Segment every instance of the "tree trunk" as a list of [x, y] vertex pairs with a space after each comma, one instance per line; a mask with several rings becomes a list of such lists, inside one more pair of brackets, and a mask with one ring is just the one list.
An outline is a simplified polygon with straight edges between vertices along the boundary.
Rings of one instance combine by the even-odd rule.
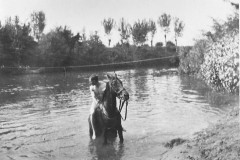
[[166, 36], [166, 34], [164, 35], [165, 39], [165, 47], [167, 45]]
[[111, 39], [109, 39], [109, 46], [110, 48], [111, 40]]
[[177, 39], [175, 38], [176, 49], [176, 53], [178, 53], [178, 48], [177, 43]]

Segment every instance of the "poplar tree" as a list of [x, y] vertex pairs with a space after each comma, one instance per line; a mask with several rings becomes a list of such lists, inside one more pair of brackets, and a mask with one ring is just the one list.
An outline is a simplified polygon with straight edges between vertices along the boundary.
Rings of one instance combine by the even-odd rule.
[[120, 33], [121, 41], [122, 45], [124, 43], [128, 43], [128, 38], [129, 40], [131, 33], [131, 29], [130, 31], [131, 27], [130, 24], [128, 24], [124, 18], [121, 18], [120, 21], [119, 28], [118, 26], [118, 30]]
[[158, 19], [158, 23], [162, 29], [164, 33], [165, 43], [166, 46], [167, 42], [166, 37], [169, 32], [170, 32], [170, 27], [169, 29], [171, 21], [171, 16], [169, 14], [163, 13]]
[[110, 39], [111, 33], [111, 32], [114, 26], [115, 26], [115, 22], [114, 19], [110, 18], [106, 19], [104, 19], [102, 23], [104, 28], [105, 33], [109, 38], [108, 39], [109, 43], [108, 44], [110, 48], [111, 41], [111, 37]]
[[32, 26], [33, 34], [37, 40], [39, 43], [39, 41], [41, 37], [46, 24], [45, 13], [43, 11], [35, 12], [35, 11], [31, 14], [30, 18], [31, 17]]
[[183, 20], [182, 22], [179, 18], [175, 18], [174, 25], [175, 39], [175, 43], [177, 47], [177, 41], [178, 37], [181, 37], [182, 36], [182, 32], [183, 32], [185, 26], [183, 22]]
[[138, 44], [143, 45], [147, 40], [147, 35], [149, 31], [149, 29], [148, 22], [145, 20], [141, 20], [143, 21], [138, 20], [138, 21], [134, 23], [131, 29], [132, 35], [133, 40], [136, 45], [140, 45]]
[[149, 31], [151, 35], [150, 34], [151, 38], [151, 48], [153, 45], [153, 39], [156, 32], [156, 24], [153, 20], [149, 20]]

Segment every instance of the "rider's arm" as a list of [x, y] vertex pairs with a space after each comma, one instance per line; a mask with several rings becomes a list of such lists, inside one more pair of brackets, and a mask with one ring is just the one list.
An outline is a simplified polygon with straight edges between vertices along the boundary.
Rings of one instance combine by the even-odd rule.
[[90, 86], [90, 91], [92, 98], [95, 103], [99, 103], [100, 101], [98, 97], [96, 96], [95, 89], [96, 89], [95, 86]]

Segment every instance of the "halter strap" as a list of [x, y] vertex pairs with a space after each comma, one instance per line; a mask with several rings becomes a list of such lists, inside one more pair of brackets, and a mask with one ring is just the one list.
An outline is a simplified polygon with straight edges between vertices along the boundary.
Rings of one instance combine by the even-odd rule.
[[115, 91], [117, 95], [121, 93], [124, 89], [125, 88], [121, 89], [121, 90], [117, 92]]

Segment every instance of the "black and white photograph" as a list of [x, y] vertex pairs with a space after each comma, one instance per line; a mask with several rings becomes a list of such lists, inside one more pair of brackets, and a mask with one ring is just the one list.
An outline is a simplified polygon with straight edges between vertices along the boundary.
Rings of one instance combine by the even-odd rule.
[[239, 75], [239, 0], [234, 0], [0, 0], [0, 160], [240, 160]]

